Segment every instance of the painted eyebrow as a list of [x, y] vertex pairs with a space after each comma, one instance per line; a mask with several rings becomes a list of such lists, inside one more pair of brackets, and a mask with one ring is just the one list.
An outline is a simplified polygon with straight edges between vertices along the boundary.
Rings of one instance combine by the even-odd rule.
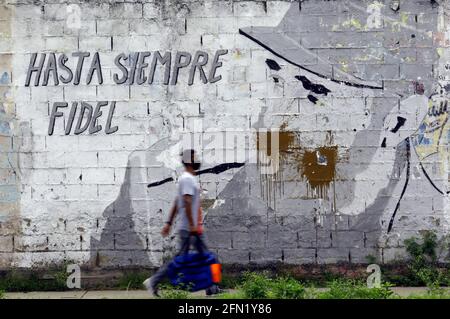
[[281, 68], [279, 64], [275, 61], [271, 59], [266, 59], [266, 61], [265, 61], [268, 67], [272, 70], [279, 71]]
[[313, 93], [320, 94], [327, 96], [331, 91], [327, 88], [324, 86], [320, 84], [316, 84], [312, 82], [307, 78], [307, 77], [298, 75], [294, 77], [301, 82], [304, 88], [304, 89], [312, 91]]

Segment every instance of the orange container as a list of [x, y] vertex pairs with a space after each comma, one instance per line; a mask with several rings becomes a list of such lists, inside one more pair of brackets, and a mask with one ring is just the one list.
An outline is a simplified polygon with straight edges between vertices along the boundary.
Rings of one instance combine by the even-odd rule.
[[210, 267], [212, 275], [212, 281], [217, 284], [221, 282], [222, 273], [222, 269], [221, 264], [211, 264]]

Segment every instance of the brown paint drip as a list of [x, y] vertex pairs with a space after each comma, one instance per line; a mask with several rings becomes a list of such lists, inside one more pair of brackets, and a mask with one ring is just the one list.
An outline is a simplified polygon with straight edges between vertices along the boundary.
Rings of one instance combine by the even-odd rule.
[[[257, 148], [258, 152], [263, 152], [265, 155], [270, 157], [272, 154], [272, 137], [273, 133], [269, 131], [267, 132], [257, 132]], [[279, 145], [279, 150], [280, 156], [286, 155], [294, 144], [295, 140], [295, 136], [294, 132], [286, 131], [278, 131]], [[261, 143], [265, 142], [263, 141], [266, 140], [266, 144], [261, 148], [260, 142]]]
[[[257, 137], [258, 165], [260, 168], [260, 172], [262, 169], [262, 165], [266, 165], [268, 159], [271, 159], [271, 168], [276, 171], [272, 174], [266, 174], [262, 173], [260, 181], [261, 195], [267, 202], [269, 206], [275, 209], [275, 206], [277, 194], [283, 194], [284, 190], [283, 188], [282, 167], [287, 158], [295, 149], [295, 133], [291, 131], [284, 131], [286, 125], [281, 125], [280, 131], [274, 132], [269, 131], [265, 132], [257, 132]], [[272, 144], [274, 138], [278, 138], [278, 152], [272, 149], [273, 145]]]
[[[328, 190], [335, 178], [338, 155], [338, 150], [337, 146], [325, 146], [310, 150], [300, 147], [296, 142], [296, 136], [295, 132], [289, 131], [284, 131], [286, 127], [282, 125], [279, 132], [257, 132], [258, 164], [262, 173], [262, 164], [269, 158], [275, 159], [278, 155], [278, 170], [272, 174], [267, 174], [261, 173], [261, 193], [263, 198], [267, 200], [269, 206], [275, 208], [275, 202], [277, 195], [284, 193], [283, 186], [283, 165], [294, 160], [297, 164], [298, 171], [301, 176], [308, 184], [307, 198], [323, 198], [327, 196]], [[272, 139], [278, 137], [279, 141], [278, 146], [279, 152], [275, 153], [273, 149]], [[331, 133], [327, 137], [326, 144], [333, 144], [333, 137]]]
[[311, 151], [304, 151], [300, 163], [301, 174], [307, 181], [312, 192], [317, 194], [319, 197], [323, 197], [332, 182], [334, 181], [335, 177], [337, 157], [337, 146], [324, 146]]

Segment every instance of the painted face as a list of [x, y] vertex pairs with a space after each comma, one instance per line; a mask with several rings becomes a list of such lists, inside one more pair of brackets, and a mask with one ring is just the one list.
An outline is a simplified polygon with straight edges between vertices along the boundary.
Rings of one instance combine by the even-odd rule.
[[[377, 147], [368, 148], [363, 146], [378, 144], [384, 117], [397, 103], [379, 106], [374, 98], [380, 93], [375, 90], [353, 87], [327, 80], [303, 70], [271, 55], [267, 54], [264, 60], [268, 76], [267, 83], [266, 109], [262, 109], [254, 126], [256, 129], [279, 130], [278, 135], [271, 134], [267, 139], [279, 138], [279, 165], [283, 166], [276, 170], [274, 175], [288, 173], [307, 182], [307, 188], [302, 196], [323, 198], [331, 196], [328, 192], [331, 185], [338, 179], [344, 178], [350, 180], [370, 162], [358, 165], [352, 172], [347, 172], [347, 162], [360, 160], [361, 156], [372, 159]], [[263, 155], [274, 155], [273, 147]], [[261, 139], [262, 133], [258, 133], [257, 139]]]
[[344, 147], [351, 146], [357, 134], [370, 128], [375, 128], [376, 123], [372, 123], [375, 106], [373, 98], [379, 94], [378, 90], [352, 87], [322, 78], [283, 61], [268, 54], [265, 62], [268, 73], [266, 103], [267, 109], [260, 112], [258, 121], [255, 126], [259, 128], [276, 129], [283, 131], [295, 132], [297, 144], [301, 146], [311, 148], [334, 145], [337, 141]]

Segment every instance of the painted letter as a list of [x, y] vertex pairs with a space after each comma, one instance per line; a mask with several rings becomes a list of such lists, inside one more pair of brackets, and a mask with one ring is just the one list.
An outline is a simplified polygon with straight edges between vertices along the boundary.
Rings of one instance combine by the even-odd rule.
[[105, 133], [107, 134], [111, 134], [119, 130], [117, 126], [111, 127], [112, 118], [114, 113], [115, 107], [115, 103], [117, 102], [113, 101], [115, 102], [111, 102], [110, 110], [109, 112], [107, 121], [105, 129]]
[[123, 75], [120, 79], [116, 73], [113, 75], [113, 79], [116, 84], [121, 84], [125, 83], [128, 77], [128, 71], [126, 67], [122, 64], [121, 64], [120, 60], [123, 59], [125, 62], [128, 58], [124, 53], [120, 53], [122, 54], [117, 55], [114, 62], [115, 62], [115, 65], [122, 71]]
[[48, 129], [48, 135], [52, 135], [54, 131], [54, 129], [55, 121], [56, 117], [62, 117], [63, 115], [63, 113], [58, 111], [58, 108], [61, 107], [67, 107], [68, 105], [68, 104], [64, 102], [60, 102], [60, 103], [57, 102], [53, 104], [52, 113], [51, 111], [50, 121]]
[[35, 79], [34, 86], [38, 86], [44, 62], [45, 62], [46, 54], [44, 53], [41, 54], [41, 58], [39, 62], [38, 66], [35, 66], [36, 56], [37, 58], [37, 53], [33, 53], [31, 56], [26, 79], [25, 86], [29, 86], [31, 79], [32, 74], [33, 72], [37, 72]]
[[91, 121], [90, 123], [89, 130], [89, 134], [93, 134], [101, 130], [102, 128], [102, 126], [100, 125], [96, 125], [96, 122], [98, 118], [102, 115], [101, 107], [108, 105], [108, 102], [101, 101], [103, 102], [98, 102]]
[[[93, 107], [90, 104], [83, 102], [81, 104], [81, 109], [77, 124], [75, 128], [75, 134], [78, 135], [84, 132], [88, 127], [90, 123], [93, 111]], [[88, 110], [88, 112], [86, 118], [86, 123], [81, 127], [82, 122], [85, 116], [85, 111]]]
[[[179, 51], [181, 52], [177, 52], [176, 56], [175, 61], [173, 72], [172, 74], [171, 85], [176, 85], [179, 72], [179, 69], [188, 66], [191, 61], [191, 54], [187, 52]], [[184, 58], [184, 60], [182, 63], [182, 58]]]
[[222, 75], [216, 76], [215, 77], [215, 73], [218, 68], [222, 66], [222, 62], [219, 62], [219, 57], [228, 53], [228, 50], [218, 50], [215, 55], [214, 57], [213, 64], [210, 71], [209, 76], [209, 83], [214, 83], [222, 79]]
[[[194, 81], [195, 72], [198, 67], [200, 74], [200, 78], [205, 85], [208, 81], [204, 71], [203, 68], [207, 63], [208, 61], [208, 54], [205, 52], [201, 51], [197, 51], [194, 57], [194, 60], [192, 65], [191, 68], [188, 81], [188, 85], [192, 85]], [[200, 58], [202, 58], [202, 61], [200, 61]]]

